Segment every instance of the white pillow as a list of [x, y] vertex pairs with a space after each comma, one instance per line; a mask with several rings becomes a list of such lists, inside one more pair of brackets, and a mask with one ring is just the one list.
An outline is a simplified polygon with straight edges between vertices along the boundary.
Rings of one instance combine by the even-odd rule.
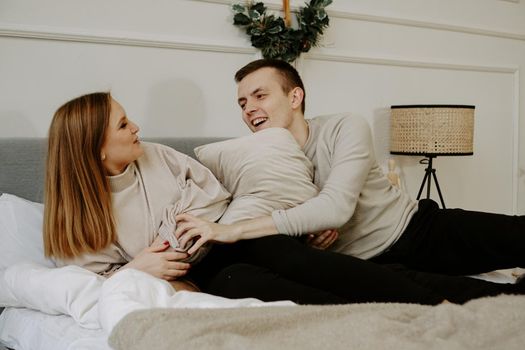
[[10, 292], [10, 288], [9, 288], [5, 279], [5, 270], [0, 270], [0, 310], [1, 312], [1, 308], [10, 306], [14, 307], [18, 307], [22, 306], [15, 296]]
[[97, 305], [102, 285], [106, 278], [75, 265], [58, 268], [50, 268], [32, 263], [20, 263], [7, 268], [3, 274], [4, 280], [1, 284], [16, 301], [16, 306], [20, 306], [41, 311], [48, 314], [62, 314], [69, 315], [82, 327], [93, 329], [100, 328]]
[[6, 282], [4, 278], [5, 270], [10, 266], [23, 262], [32, 262], [49, 267], [54, 267], [54, 261], [44, 258], [42, 229], [43, 221], [43, 205], [20, 198], [16, 196], [4, 193], [0, 197], [0, 302], [0, 306], [22, 306], [6, 286]]
[[304, 202], [318, 193], [318, 189], [313, 183], [313, 165], [301, 149], [289, 131], [283, 128], [268, 128], [247, 136], [206, 145], [195, 148], [195, 153], [200, 162], [210, 169], [232, 195], [233, 199], [219, 222], [227, 224], [242, 220], [269, 215], [274, 210], [291, 208]]
[[53, 261], [44, 257], [43, 246], [43, 236], [42, 232], [43, 222], [43, 206], [42, 204], [29, 201], [10, 194], [2, 194], [0, 197], [0, 243], [0, 272], [10, 266], [20, 262], [32, 262], [49, 267], [54, 267], [55, 265]]

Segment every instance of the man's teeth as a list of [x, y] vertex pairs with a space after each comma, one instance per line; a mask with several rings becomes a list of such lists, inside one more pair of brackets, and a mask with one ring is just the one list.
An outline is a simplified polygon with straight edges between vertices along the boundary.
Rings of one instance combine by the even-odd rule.
[[252, 125], [256, 127], [267, 120], [267, 118], [263, 117], [259, 118], [257, 118], [252, 121]]

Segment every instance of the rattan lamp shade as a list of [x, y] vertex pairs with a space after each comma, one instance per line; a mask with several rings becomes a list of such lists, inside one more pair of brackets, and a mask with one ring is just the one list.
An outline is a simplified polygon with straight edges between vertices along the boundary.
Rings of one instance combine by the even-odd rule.
[[417, 155], [445, 155], [449, 156], [456, 155], [473, 155], [474, 106], [466, 105], [397, 105], [391, 107], [391, 139], [390, 150], [392, 154]]

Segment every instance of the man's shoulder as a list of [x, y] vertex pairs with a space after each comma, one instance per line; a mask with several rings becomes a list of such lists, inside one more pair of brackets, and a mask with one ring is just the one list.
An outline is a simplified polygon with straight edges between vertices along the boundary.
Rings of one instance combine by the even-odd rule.
[[357, 115], [350, 113], [336, 113], [338, 114], [321, 115], [313, 118], [309, 120], [310, 126], [313, 126], [322, 130], [337, 129], [349, 127], [365, 126], [369, 125], [368, 124], [365, 119]]

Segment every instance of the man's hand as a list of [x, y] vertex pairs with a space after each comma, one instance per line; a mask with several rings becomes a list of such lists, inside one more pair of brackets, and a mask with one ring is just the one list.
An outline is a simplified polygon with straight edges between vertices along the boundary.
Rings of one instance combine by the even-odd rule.
[[176, 216], [177, 228], [175, 232], [175, 236], [179, 241], [180, 246], [185, 246], [189, 241], [194, 240], [194, 243], [188, 251], [190, 255], [197, 251], [204, 243], [209, 242], [233, 243], [241, 239], [231, 225], [218, 224], [201, 219], [189, 214], [180, 214]]
[[309, 234], [307, 240], [307, 244], [315, 248], [324, 250], [331, 246], [337, 239], [339, 235], [338, 231], [335, 229], [331, 229], [315, 234]]
[[134, 268], [150, 274], [156, 277], [169, 281], [174, 280], [185, 275], [190, 267], [190, 264], [178, 261], [188, 257], [187, 253], [171, 251], [165, 251], [170, 247], [169, 242], [160, 240], [158, 237], [150, 247], [146, 248], [141, 252], [131, 261], [123, 267], [130, 268]]

